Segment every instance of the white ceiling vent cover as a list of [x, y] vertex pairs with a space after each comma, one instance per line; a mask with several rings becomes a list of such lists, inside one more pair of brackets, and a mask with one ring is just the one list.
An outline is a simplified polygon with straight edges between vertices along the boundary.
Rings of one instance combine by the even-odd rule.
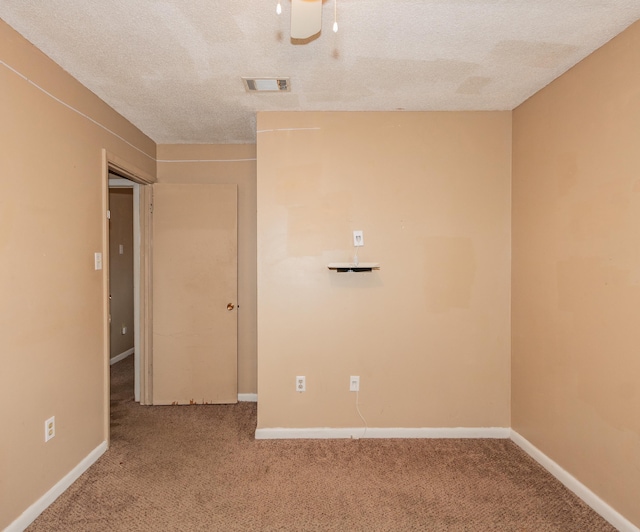
[[290, 82], [289, 78], [242, 78], [245, 88], [249, 92], [290, 92]]

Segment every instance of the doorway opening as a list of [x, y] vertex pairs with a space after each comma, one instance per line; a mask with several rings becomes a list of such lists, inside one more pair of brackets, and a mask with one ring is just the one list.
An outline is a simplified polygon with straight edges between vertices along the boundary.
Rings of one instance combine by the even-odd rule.
[[134, 394], [136, 402], [140, 402], [140, 319], [139, 311], [140, 303], [140, 234], [139, 211], [140, 184], [134, 182], [110, 172], [109, 177], [109, 280], [110, 366], [132, 355], [134, 359]]
[[[102, 211], [103, 215], [102, 250], [104, 267], [103, 284], [103, 354], [104, 358], [103, 423], [105, 439], [108, 443], [110, 436], [110, 399], [111, 385], [110, 381], [112, 332], [111, 313], [111, 276], [110, 265], [112, 253], [119, 257], [122, 243], [124, 256], [127, 244], [131, 246], [130, 250], [133, 267], [132, 277], [133, 321], [133, 331], [130, 330], [131, 325], [123, 322], [122, 316], [113, 325], [114, 333], [124, 336], [133, 336], [133, 346], [121, 351], [116, 351], [114, 356], [129, 356], [126, 354], [132, 347], [135, 366], [135, 381], [134, 388], [135, 400], [142, 404], [151, 404], [152, 390], [151, 369], [151, 344], [152, 338], [151, 323], [152, 299], [150, 286], [151, 280], [151, 233], [152, 185], [157, 180], [142, 170], [103, 149], [103, 192]], [[114, 242], [115, 249], [110, 251], [109, 195], [117, 189], [126, 189], [125, 196], [131, 194], [131, 217], [129, 221], [132, 232], [130, 245], [123, 241]], [[126, 333], [122, 334], [124, 326]]]

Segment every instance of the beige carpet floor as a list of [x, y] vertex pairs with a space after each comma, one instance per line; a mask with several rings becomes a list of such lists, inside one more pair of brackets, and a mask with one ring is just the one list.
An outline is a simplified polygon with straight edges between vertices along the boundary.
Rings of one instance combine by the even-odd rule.
[[608, 531], [615, 530], [509, 440], [298, 440], [254, 441], [256, 404], [142, 407], [133, 402], [132, 356], [112, 367], [112, 437], [110, 449], [30, 526], [29, 531], [356, 531]]

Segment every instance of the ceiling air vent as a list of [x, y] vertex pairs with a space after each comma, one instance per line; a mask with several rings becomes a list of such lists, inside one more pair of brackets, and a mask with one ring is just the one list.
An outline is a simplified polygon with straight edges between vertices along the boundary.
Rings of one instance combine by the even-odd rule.
[[290, 92], [290, 82], [289, 78], [242, 78], [245, 88], [249, 92]]

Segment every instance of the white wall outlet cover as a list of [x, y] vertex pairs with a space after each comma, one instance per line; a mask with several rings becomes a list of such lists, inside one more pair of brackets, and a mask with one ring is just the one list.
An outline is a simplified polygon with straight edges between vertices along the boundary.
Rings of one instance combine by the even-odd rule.
[[298, 392], [302, 392], [306, 391], [306, 380], [305, 376], [296, 376], [296, 391]]
[[359, 391], [360, 377], [358, 376], [350, 376], [350, 391]]
[[52, 417], [46, 420], [45, 423], [45, 442], [47, 442], [52, 439], [55, 435], [55, 416], [52, 416]]
[[94, 266], [95, 270], [102, 270], [102, 253], [98, 252], [97, 252], [95, 253], [94, 254]]
[[354, 246], [358, 247], [364, 245], [363, 231], [361, 230], [355, 230], [353, 232]]

